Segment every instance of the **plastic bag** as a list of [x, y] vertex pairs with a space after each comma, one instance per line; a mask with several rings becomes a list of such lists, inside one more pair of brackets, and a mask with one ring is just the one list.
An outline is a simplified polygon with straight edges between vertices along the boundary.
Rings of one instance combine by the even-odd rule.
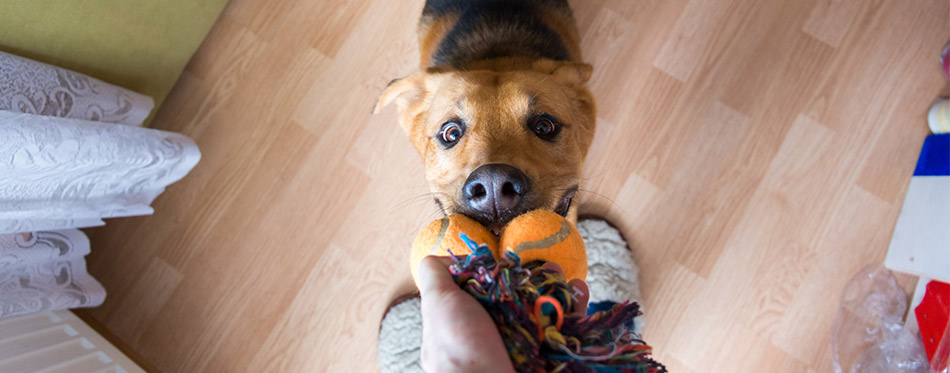
[[842, 294], [837, 315], [833, 325], [832, 338], [832, 355], [835, 373], [896, 372], [913, 372], [928, 373], [930, 370], [921, 340], [903, 327], [903, 317], [907, 309], [907, 298], [889, 271], [880, 265], [873, 265], [865, 268], [852, 278]]
[[931, 360], [931, 371], [938, 373], [946, 373], [950, 372], [950, 362], [947, 361], [950, 359], [950, 323], [945, 328], [941, 342]]

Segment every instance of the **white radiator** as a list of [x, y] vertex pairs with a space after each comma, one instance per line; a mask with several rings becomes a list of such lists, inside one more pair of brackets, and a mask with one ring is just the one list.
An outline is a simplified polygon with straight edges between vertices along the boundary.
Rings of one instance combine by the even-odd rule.
[[0, 372], [8, 373], [23, 372], [67, 372], [71, 373], [94, 372], [145, 372], [141, 368], [71, 312], [63, 310], [0, 319]]

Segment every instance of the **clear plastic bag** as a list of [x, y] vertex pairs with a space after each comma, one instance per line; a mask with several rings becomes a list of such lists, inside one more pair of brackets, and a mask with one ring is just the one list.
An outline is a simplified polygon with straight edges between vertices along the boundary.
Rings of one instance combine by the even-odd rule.
[[873, 265], [865, 268], [852, 278], [842, 294], [837, 315], [833, 325], [832, 338], [832, 355], [835, 373], [896, 372], [913, 372], [928, 373], [930, 370], [921, 340], [903, 327], [903, 317], [907, 309], [907, 297], [897, 285], [896, 281], [889, 271], [880, 265]]
[[945, 328], [943, 336], [939, 345], [931, 361], [931, 370], [936, 373], [946, 373], [950, 372], [950, 362], [947, 361], [950, 359], [950, 323]]

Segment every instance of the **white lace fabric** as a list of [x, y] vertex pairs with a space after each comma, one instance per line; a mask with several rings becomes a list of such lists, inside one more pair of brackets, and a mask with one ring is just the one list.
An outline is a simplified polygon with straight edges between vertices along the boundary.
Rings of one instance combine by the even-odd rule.
[[71, 71], [6, 53], [0, 52], [0, 110], [67, 118], [82, 119], [140, 126], [154, 107], [154, 102], [150, 97]]
[[6, 316], [37, 312], [45, 310], [96, 306], [102, 303], [106, 294], [102, 286], [86, 272], [84, 257], [90, 252], [89, 241], [83, 233], [75, 228], [58, 231], [45, 231], [0, 235], [0, 298], [0, 315]]
[[168, 185], [182, 178], [196, 165], [200, 157], [197, 147], [192, 140], [180, 134], [132, 126], [0, 111], [0, 181], [0, 233], [11, 233], [36, 229], [36, 224], [42, 223], [42, 229], [55, 229], [85, 226], [104, 218], [149, 214], [153, 211], [149, 205]]
[[96, 306], [104, 302], [105, 290], [86, 270], [84, 256], [90, 252], [89, 242], [84, 233], [74, 228], [102, 225], [105, 218], [152, 214], [151, 202], [170, 184], [183, 178], [200, 160], [200, 152], [192, 140], [181, 134], [139, 127], [154, 106], [151, 98], [74, 72], [0, 52], [0, 317], [48, 310]]

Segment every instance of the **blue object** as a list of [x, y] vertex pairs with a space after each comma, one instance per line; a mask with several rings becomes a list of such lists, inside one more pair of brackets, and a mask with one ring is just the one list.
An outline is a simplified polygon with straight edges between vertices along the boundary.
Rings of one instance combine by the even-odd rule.
[[459, 233], [460, 239], [461, 239], [465, 242], [468, 247], [470, 251], [475, 252], [478, 250], [479, 246], [475, 241], [470, 238], [463, 232]]
[[931, 135], [926, 138], [921, 151], [914, 174], [914, 176], [950, 176], [950, 134], [942, 134], [938, 135]]

